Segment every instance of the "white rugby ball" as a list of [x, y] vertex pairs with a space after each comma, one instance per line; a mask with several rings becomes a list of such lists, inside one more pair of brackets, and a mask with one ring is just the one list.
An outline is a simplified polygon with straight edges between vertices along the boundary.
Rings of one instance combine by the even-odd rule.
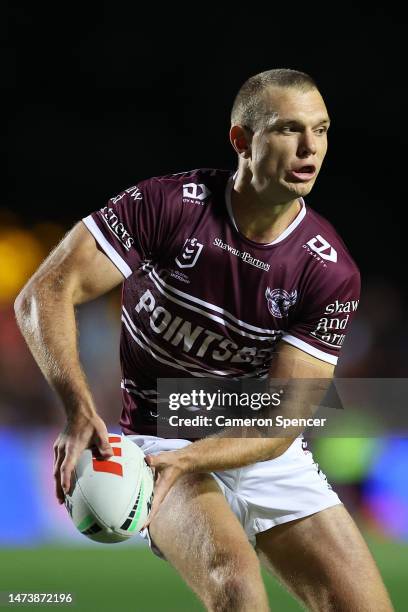
[[65, 505], [76, 528], [84, 535], [94, 541], [105, 543], [114, 543], [126, 541], [140, 530], [148, 517], [153, 497], [153, 474], [151, 468], [147, 465], [143, 451], [133, 442], [124, 436], [109, 433], [109, 441], [115, 455], [107, 460], [99, 460], [93, 457], [90, 449], [83, 451], [76, 465], [72, 478], [70, 491], [65, 497]]

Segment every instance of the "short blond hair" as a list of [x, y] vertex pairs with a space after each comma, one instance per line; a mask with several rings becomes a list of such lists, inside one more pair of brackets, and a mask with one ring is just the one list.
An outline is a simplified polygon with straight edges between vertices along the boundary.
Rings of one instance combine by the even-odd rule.
[[231, 125], [240, 125], [249, 129], [254, 132], [263, 127], [273, 111], [269, 111], [269, 117], [265, 112], [264, 103], [264, 92], [269, 87], [295, 88], [304, 91], [317, 88], [316, 83], [312, 77], [306, 73], [291, 69], [274, 69], [262, 72], [251, 77], [242, 85], [234, 101], [231, 113]]

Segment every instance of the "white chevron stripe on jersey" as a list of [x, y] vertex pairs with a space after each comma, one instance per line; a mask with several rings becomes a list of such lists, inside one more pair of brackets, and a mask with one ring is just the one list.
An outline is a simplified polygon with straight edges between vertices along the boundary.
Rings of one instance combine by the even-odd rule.
[[144, 389], [140, 389], [139, 385], [134, 381], [131, 379], [126, 379], [126, 378], [121, 381], [125, 386], [130, 386], [136, 388], [139, 392], [144, 394], [145, 395], [157, 395], [157, 390], [151, 389], [148, 390]]
[[212, 320], [217, 322], [226, 327], [245, 337], [257, 340], [278, 340], [282, 332], [274, 331], [272, 336], [261, 336], [248, 333], [240, 329], [216, 315], [211, 314], [197, 307], [180, 300], [170, 294], [159, 284], [151, 273], [148, 274], [150, 278], [160, 292], [173, 302], [187, 309], [198, 313]]
[[[177, 359], [158, 345], [152, 342], [134, 324], [129, 315], [124, 307], [122, 307], [123, 313], [122, 320], [125, 324], [132, 337], [139, 345], [150, 353], [154, 358], [162, 363], [187, 372], [193, 376], [208, 377], [208, 376], [221, 378], [225, 377], [229, 377], [239, 374], [235, 371], [209, 370], [195, 363], [179, 360]], [[165, 356], [167, 359], [164, 359], [155, 354], [149, 346], [145, 346], [134, 334], [133, 332], [140, 335], [146, 343], [148, 345], [152, 346], [158, 352]], [[191, 371], [189, 368], [194, 368], [202, 371], [203, 373]]]
[[133, 395], [136, 395], [147, 401], [157, 404], [159, 400], [152, 398], [146, 397], [144, 394], [139, 391], [135, 389], [126, 387], [122, 382], [121, 384], [121, 388], [125, 390], [128, 394], [129, 393]]
[[[225, 309], [191, 295], [173, 287], [160, 278], [155, 269], [152, 267], [151, 272], [160, 284], [169, 291], [181, 297], [222, 315], [244, 328], [254, 332], [271, 335], [273, 337], [279, 334], [279, 330], [273, 330], [261, 328], [245, 322], [235, 317]], [[142, 268], [144, 269], [148, 269], [148, 265]]]
[[[193, 376], [204, 377], [212, 377], [223, 378], [227, 377], [236, 379], [257, 377], [266, 371], [263, 369], [248, 373], [241, 374], [235, 370], [210, 370], [198, 364], [177, 359], [164, 349], [153, 342], [139, 329], [135, 325], [124, 306], [122, 306], [123, 315], [122, 320], [134, 340], [145, 350], [151, 354], [151, 356], [162, 363], [187, 372]], [[155, 354], [151, 346], [158, 352], [168, 359], [165, 359], [164, 359]], [[148, 346], [147, 346], [138, 339], [135, 334], [139, 334]], [[189, 368], [196, 368], [204, 373], [194, 372]], [[173, 361], [166, 361], [169, 359]]]
[[180, 366], [176, 363], [172, 363], [158, 356], [148, 347], [143, 344], [137, 337], [133, 332], [129, 324], [124, 316], [121, 317], [122, 321], [125, 325], [128, 331], [135, 342], [142, 348], [146, 351], [155, 359], [161, 363], [182, 371], [187, 372], [193, 376], [205, 377], [205, 374], [196, 373], [192, 373], [182, 366]]
[[166, 357], [173, 360], [180, 365], [185, 366], [188, 368], [195, 368], [204, 372], [208, 374], [216, 374], [222, 376], [229, 376], [232, 374], [237, 374], [236, 370], [233, 371], [229, 370], [210, 370], [207, 368], [193, 362], [180, 360], [176, 358], [170, 353], [160, 346], [155, 343], [138, 328], [136, 326], [129, 314], [124, 306], [122, 306], [122, 310], [133, 330], [135, 332], [140, 335], [145, 342]]

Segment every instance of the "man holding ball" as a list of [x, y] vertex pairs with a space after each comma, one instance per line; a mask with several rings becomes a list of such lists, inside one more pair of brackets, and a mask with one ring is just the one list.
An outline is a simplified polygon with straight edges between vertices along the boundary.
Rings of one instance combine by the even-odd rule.
[[[236, 173], [206, 168], [144, 180], [113, 198], [106, 205], [77, 224], [43, 263], [18, 296], [15, 305], [18, 323], [38, 364], [64, 403], [68, 423], [54, 444], [56, 492], [61, 504], [70, 486], [72, 471], [81, 452], [88, 447], [104, 459], [112, 455], [105, 425], [99, 416], [78, 358], [75, 306], [102, 295], [123, 282], [121, 353], [123, 409], [120, 423], [123, 430], [145, 453], [156, 474], [154, 504], [144, 533], [155, 552], [169, 561], [210, 611], [268, 611], [269, 607], [260, 571], [261, 560], [308, 609], [388, 612], [393, 608], [373, 559], [357, 527], [298, 436], [236, 438], [231, 429], [195, 442], [157, 436], [157, 379], [187, 377], [278, 379], [331, 379], [347, 329], [358, 304], [360, 285], [359, 272], [341, 239], [330, 223], [307, 206], [303, 198], [311, 192], [326, 154], [330, 121], [325, 103], [313, 79], [305, 73], [283, 68], [257, 74], [243, 84], [234, 102], [231, 117], [230, 141], [239, 159]], [[197, 138], [202, 135], [197, 121]]]

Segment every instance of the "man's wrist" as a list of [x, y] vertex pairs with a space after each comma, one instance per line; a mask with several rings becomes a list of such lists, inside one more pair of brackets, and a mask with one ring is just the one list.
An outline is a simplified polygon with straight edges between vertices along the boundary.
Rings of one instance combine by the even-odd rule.
[[192, 455], [190, 447], [193, 445], [189, 445], [186, 447], [173, 452], [173, 457], [174, 461], [173, 465], [180, 473], [180, 475], [191, 472], [195, 471], [196, 465], [196, 460], [194, 460], [194, 453], [192, 457]]
[[223, 447], [225, 442], [233, 443], [231, 439], [215, 438], [210, 437], [199, 440], [194, 443], [174, 452], [176, 456], [175, 466], [180, 470], [181, 474], [195, 472], [209, 472], [218, 469], [224, 469], [224, 463], [226, 460], [225, 451]]
[[230, 438], [223, 436], [215, 436], [200, 440], [174, 452], [174, 464], [182, 473], [191, 472], [207, 472], [237, 468], [278, 457], [293, 443], [294, 438]]
[[88, 401], [78, 401], [74, 402], [70, 401], [71, 402], [64, 402], [64, 407], [66, 415], [67, 421], [69, 423], [75, 422], [79, 420], [86, 422], [97, 416], [97, 412], [94, 405]]

